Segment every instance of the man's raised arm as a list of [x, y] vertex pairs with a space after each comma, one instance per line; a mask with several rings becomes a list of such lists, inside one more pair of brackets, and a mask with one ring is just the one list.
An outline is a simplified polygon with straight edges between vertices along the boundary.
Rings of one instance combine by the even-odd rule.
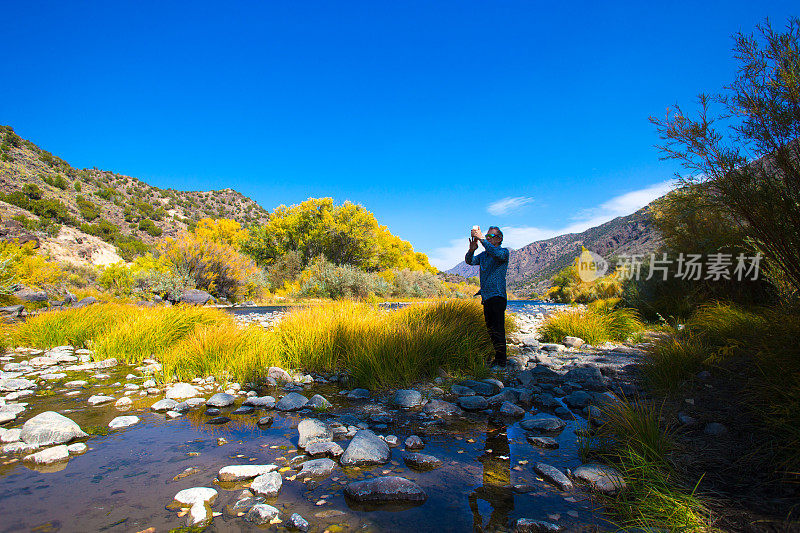
[[494, 257], [501, 262], [506, 262], [509, 258], [509, 250], [492, 244], [485, 238], [480, 241], [483, 246], [488, 254]]

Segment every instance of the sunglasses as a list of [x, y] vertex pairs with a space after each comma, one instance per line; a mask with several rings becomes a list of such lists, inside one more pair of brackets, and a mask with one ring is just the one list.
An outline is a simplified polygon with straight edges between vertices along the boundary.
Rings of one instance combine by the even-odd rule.
[[492, 238], [499, 237], [499, 235], [497, 234], [488, 234], [488, 233], [484, 236], [487, 238]]

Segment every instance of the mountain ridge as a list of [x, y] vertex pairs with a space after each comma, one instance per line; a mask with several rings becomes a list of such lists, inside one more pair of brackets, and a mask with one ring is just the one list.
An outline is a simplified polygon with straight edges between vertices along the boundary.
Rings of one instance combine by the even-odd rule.
[[[649, 212], [651, 203], [629, 215], [617, 217], [607, 222], [578, 233], [564, 234], [530, 243], [510, 253], [507, 277], [507, 284], [509, 289], [520, 295], [542, 294], [550, 285], [550, 279], [555, 273], [569, 265], [584, 247], [609, 260], [621, 254], [646, 254], [654, 251], [661, 245], [661, 237], [654, 225], [652, 217]], [[477, 275], [477, 267], [472, 267], [463, 262], [444, 272], [469, 277]]]

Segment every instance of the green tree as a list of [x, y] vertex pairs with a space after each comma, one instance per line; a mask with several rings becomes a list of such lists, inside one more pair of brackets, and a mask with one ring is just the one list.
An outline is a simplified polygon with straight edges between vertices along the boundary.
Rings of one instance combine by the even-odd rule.
[[796, 294], [800, 286], [800, 149], [800, 19], [790, 18], [784, 32], [775, 32], [767, 21], [757, 27], [757, 35], [735, 34], [734, 54], [739, 66], [735, 79], [717, 95], [699, 94], [699, 109], [693, 117], [677, 105], [669, 109], [665, 118], [650, 117], [664, 142], [660, 147], [666, 157], [680, 161], [689, 174], [682, 178], [685, 184], [703, 184], [707, 189], [706, 199], [738, 225], [749, 245], [764, 255], [767, 271], [787, 295]]

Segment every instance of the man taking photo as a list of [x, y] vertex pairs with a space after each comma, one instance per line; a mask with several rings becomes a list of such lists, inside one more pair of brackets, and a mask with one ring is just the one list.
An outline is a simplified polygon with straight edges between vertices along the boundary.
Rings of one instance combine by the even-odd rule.
[[[490, 226], [485, 236], [477, 226], [472, 229], [469, 244], [469, 249], [465, 257], [465, 262], [469, 265], [479, 265], [480, 292], [484, 311], [485, 320], [495, 351], [495, 358], [491, 365], [504, 367], [507, 361], [505, 327], [505, 312], [507, 303], [506, 284], [506, 277], [509, 255], [509, 250], [501, 247], [503, 236], [502, 232], [497, 226]], [[479, 242], [486, 249], [475, 257], [474, 254]]]

